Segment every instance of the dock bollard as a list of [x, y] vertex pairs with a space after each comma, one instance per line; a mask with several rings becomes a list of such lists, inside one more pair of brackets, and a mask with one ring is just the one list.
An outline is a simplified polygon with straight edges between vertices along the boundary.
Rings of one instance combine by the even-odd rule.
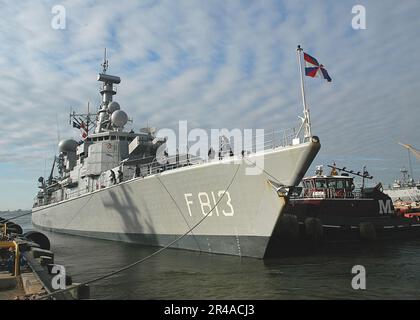
[[40, 262], [41, 266], [48, 266], [50, 264], [54, 263], [54, 258], [50, 256], [40, 256], [39, 259], [40, 257]]
[[32, 248], [33, 257], [36, 259], [36, 258], [40, 258], [42, 256], [47, 256], [53, 258], [54, 258], [54, 253], [52, 251], [40, 249], [38, 248]]
[[[83, 283], [83, 285], [76, 287], [70, 290], [71, 295], [75, 298], [73, 299], [81, 300], [90, 299], [90, 288], [88, 285], [84, 285]], [[75, 283], [74, 286], [79, 285]]]

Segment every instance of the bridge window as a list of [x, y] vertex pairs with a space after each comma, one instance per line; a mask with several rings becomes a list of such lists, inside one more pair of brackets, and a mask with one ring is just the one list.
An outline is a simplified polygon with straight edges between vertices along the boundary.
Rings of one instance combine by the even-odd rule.
[[353, 185], [353, 181], [349, 179], [345, 181], [346, 183], [346, 189], [351, 189]]
[[327, 187], [326, 180], [324, 179], [317, 179], [316, 182], [316, 186], [317, 190], [319, 188], [325, 188]]
[[336, 185], [337, 181], [334, 179], [335, 180], [330, 180], [326, 181], [328, 182], [328, 188], [334, 188], [338, 187]]
[[337, 184], [336, 188], [340, 189], [344, 189], [345, 187], [345, 182], [342, 180], [337, 180]]

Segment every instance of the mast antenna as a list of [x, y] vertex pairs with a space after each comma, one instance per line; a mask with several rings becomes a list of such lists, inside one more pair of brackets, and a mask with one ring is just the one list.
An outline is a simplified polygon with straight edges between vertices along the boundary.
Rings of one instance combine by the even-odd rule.
[[109, 65], [108, 63], [107, 56], [107, 50], [105, 47], [104, 52], [104, 60], [102, 64], [101, 65], [103, 69], [103, 73], [106, 73], [107, 70]]
[[297, 47], [297, 59], [299, 68], [300, 76], [301, 92], [302, 96], [303, 112], [303, 117], [300, 117], [302, 121], [302, 122], [301, 126], [296, 135], [297, 138], [302, 128], [304, 129], [304, 139], [311, 138], [312, 136], [312, 130], [311, 125], [310, 114], [309, 109], [306, 102], [305, 90], [303, 74], [302, 60], [301, 56], [303, 51], [302, 47], [299, 44]]

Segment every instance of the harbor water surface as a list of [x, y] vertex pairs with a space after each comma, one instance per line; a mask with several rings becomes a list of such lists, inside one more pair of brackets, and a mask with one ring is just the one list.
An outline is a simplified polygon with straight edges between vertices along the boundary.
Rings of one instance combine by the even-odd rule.
[[[322, 253], [317, 253], [263, 260], [230, 256], [216, 255], [172, 249], [166, 250], [145, 262], [119, 274], [91, 285], [91, 298], [96, 299], [420, 299], [420, 240], [361, 246], [341, 246]], [[43, 231], [50, 239], [55, 256], [55, 262], [66, 266], [66, 270], [72, 277], [74, 282], [82, 282], [95, 278], [138, 260], [155, 252], [158, 248], [58, 234]], [[366, 290], [353, 290], [351, 283], [354, 276], [351, 272], [353, 265], [363, 265], [367, 270]], [[15, 220], [27, 230], [31, 229], [30, 215]]]

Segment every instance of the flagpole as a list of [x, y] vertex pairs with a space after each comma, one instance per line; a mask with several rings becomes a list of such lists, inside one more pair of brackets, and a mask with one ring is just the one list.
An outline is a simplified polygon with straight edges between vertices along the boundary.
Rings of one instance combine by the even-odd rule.
[[304, 82], [303, 73], [302, 62], [302, 58], [301, 58], [303, 50], [300, 45], [298, 45], [297, 50], [297, 56], [300, 74], [301, 92], [302, 96], [303, 110], [304, 116], [303, 121], [304, 131], [305, 129], [304, 138], [308, 138], [312, 137], [311, 126], [310, 115], [309, 110], [307, 106], [306, 101]]

